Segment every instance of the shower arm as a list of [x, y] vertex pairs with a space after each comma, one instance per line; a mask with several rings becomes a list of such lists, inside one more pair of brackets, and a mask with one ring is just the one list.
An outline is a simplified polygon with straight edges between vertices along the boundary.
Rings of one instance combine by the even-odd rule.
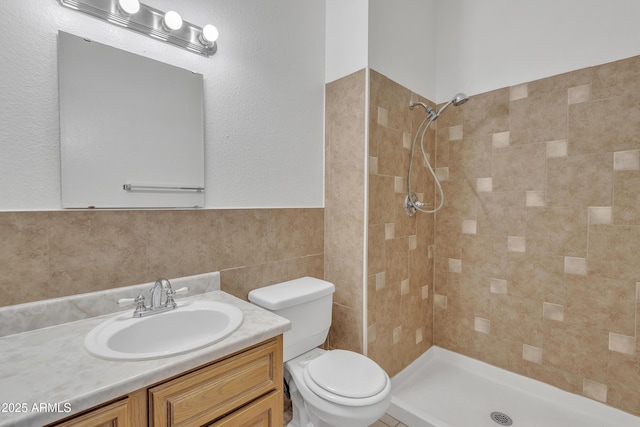
[[[423, 102], [417, 102], [411, 101], [409, 105], [409, 109], [412, 110], [418, 105], [422, 107], [426, 110], [427, 114], [427, 118], [431, 119], [431, 121], [435, 120], [438, 116], [440, 113], [436, 113], [433, 108], [427, 105]], [[418, 128], [417, 133], [421, 130], [420, 129], [424, 123], [424, 119], [423, 121]]]
[[426, 110], [428, 116], [432, 121], [437, 119], [444, 111], [447, 107], [454, 103], [455, 99], [452, 99], [439, 109], [436, 114], [434, 109], [423, 102], [417, 102], [411, 101], [409, 105], [410, 110], [412, 110], [418, 105], [422, 107]]

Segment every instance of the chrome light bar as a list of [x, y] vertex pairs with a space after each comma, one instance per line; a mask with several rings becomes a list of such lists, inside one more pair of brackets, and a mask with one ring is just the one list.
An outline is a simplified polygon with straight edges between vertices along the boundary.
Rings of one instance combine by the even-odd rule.
[[217, 50], [217, 30], [210, 24], [202, 28], [182, 20], [176, 12], [172, 11], [166, 13], [141, 3], [136, 0], [59, 0], [62, 5], [151, 37], [174, 45], [207, 57], [213, 55]]

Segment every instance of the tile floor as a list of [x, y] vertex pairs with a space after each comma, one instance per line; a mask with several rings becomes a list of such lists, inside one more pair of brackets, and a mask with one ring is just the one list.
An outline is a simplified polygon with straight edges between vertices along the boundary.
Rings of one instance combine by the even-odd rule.
[[385, 414], [381, 419], [377, 421], [369, 427], [408, 427], [406, 424], [402, 423], [394, 418], [387, 414]]
[[[407, 425], [400, 422], [389, 415], [385, 414], [384, 416], [369, 427], [408, 427]], [[284, 400], [284, 420], [283, 427], [286, 427], [289, 422], [291, 421], [292, 415], [291, 401], [285, 397]]]

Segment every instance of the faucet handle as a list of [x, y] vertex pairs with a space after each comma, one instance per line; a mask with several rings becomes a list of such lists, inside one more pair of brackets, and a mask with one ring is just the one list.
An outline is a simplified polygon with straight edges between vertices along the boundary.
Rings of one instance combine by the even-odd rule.
[[136, 303], [136, 304], [140, 304], [140, 303], [144, 304], [145, 297], [143, 295], [139, 295], [135, 298], [124, 298], [117, 300], [117, 304], [121, 306], [124, 306]]
[[167, 289], [166, 294], [166, 299], [165, 306], [175, 308], [177, 305], [174, 300], [174, 295], [179, 294], [185, 294], [189, 291], [187, 287], [183, 287], [176, 290], [171, 289]]
[[136, 317], [140, 317], [142, 312], [146, 312], [147, 308], [145, 304], [145, 298], [143, 295], [139, 295], [135, 298], [123, 298], [118, 300], [117, 303], [119, 305], [127, 305], [135, 303], [136, 305], [133, 316]]

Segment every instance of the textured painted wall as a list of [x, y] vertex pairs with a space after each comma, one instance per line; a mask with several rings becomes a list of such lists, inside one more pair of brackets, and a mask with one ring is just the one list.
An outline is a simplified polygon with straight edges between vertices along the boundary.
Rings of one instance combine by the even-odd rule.
[[396, 0], [391, 2], [386, 0], [369, 0], [369, 43], [368, 47], [369, 57], [368, 66], [414, 92], [430, 99], [436, 99], [436, 51], [438, 39], [436, 31], [438, 0]]
[[177, 9], [186, 20], [201, 25], [211, 22], [220, 29], [218, 53], [209, 59], [110, 24], [61, 6], [56, 0], [8, 0], [0, 2], [0, 125], [3, 130], [0, 140], [0, 210], [60, 210], [60, 182], [57, 64], [57, 31], [61, 30], [203, 74], [205, 83], [205, 155], [206, 207], [323, 207], [323, 104], [324, 74], [324, 2], [269, 1], [193, 0], [178, 2], [171, 0], [149, 0], [144, 3], [161, 10]]
[[325, 55], [325, 82], [331, 82], [367, 67], [368, 61], [368, 52], [369, 24], [368, 20], [369, 0], [354, 0], [347, 2], [340, 0], [325, 0], [326, 6], [326, 36]]
[[640, 271], [637, 252], [640, 230], [640, 56], [583, 69], [473, 96], [469, 102], [438, 120], [437, 165], [450, 176], [443, 186], [448, 200], [442, 212], [436, 215], [436, 262], [434, 343], [467, 355], [640, 415]]
[[586, 67], [640, 54], [637, 41], [640, 37], [640, 28], [636, 24], [640, 11], [640, 3], [635, 0], [562, 0], [515, 1], [509, 0], [438, 0], [437, 4], [436, 39], [437, 92], [436, 103], [444, 102], [461, 90], [473, 95]]

